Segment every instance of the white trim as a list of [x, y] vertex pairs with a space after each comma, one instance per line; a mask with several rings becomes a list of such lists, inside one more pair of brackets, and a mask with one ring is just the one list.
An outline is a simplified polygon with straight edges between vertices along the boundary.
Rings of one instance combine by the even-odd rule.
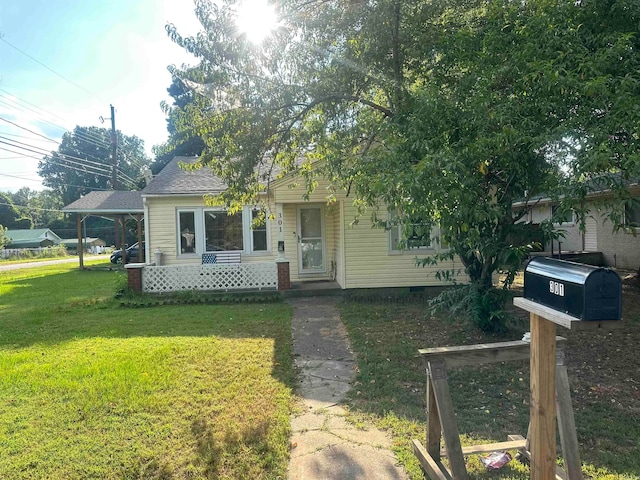
[[148, 220], [149, 216], [149, 209], [147, 204], [146, 199], [143, 199], [143, 205], [144, 225], [145, 247], [145, 263], [151, 263], [149, 249], [150, 251], [150, 239], [149, 224]]

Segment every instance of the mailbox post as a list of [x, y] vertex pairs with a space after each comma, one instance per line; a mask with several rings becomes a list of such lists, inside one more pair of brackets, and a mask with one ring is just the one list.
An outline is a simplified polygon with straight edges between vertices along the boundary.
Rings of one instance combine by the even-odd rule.
[[[569, 328], [578, 324], [589, 324], [599, 327], [611, 320], [619, 320], [621, 315], [621, 282], [619, 276], [611, 270], [591, 267], [564, 261], [545, 258], [535, 258], [529, 262], [525, 270], [525, 298], [514, 298], [514, 305], [530, 312], [531, 345], [530, 366], [531, 373], [530, 388], [530, 424], [528, 438], [531, 455], [531, 479], [536, 480], [551, 480], [556, 478], [556, 324]], [[565, 460], [570, 479], [582, 479], [576, 441], [575, 452], [568, 452], [574, 458], [570, 463]], [[572, 412], [569, 422], [573, 424]]]

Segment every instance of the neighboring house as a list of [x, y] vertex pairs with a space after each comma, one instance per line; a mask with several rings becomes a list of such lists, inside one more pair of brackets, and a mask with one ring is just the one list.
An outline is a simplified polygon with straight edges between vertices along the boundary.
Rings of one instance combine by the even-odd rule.
[[51, 230], [47, 228], [43, 229], [29, 229], [7, 230], [5, 235], [10, 241], [10, 243], [4, 247], [12, 249], [47, 247], [61, 243], [60, 237]]
[[[84, 251], [89, 251], [94, 254], [99, 254], [104, 253], [105, 249], [106, 243], [105, 241], [99, 238], [87, 237], [83, 237], [82, 242], [84, 246]], [[71, 253], [77, 253], [78, 244], [78, 240], [75, 238], [71, 239], [62, 239], [60, 243], [65, 245], [67, 251]]]
[[271, 183], [263, 197], [276, 217], [260, 227], [252, 228], [252, 221], [258, 213], [252, 206], [245, 206], [242, 211], [230, 216], [221, 208], [206, 206], [202, 195], [222, 192], [227, 187], [206, 168], [190, 172], [179, 168], [179, 162], [194, 162], [195, 157], [176, 157], [141, 191], [144, 207], [146, 262], [153, 262], [160, 251], [162, 266], [190, 265], [197, 266], [217, 258], [242, 264], [288, 262], [289, 280], [295, 282], [333, 280], [343, 289], [382, 287], [410, 287], [443, 285], [434, 274], [440, 269], [462, 269], [461, 261], [452, 261], [433, 267], [416, 267], [416, 259], [434, 254], [439, 247], [434, 245], [416, 246], [409, 250], [399, 249], [400, 231], [397, 227], [389, 231], [373, 227], [367, 213], [354, 222], [358, 215], [352, 200], [344, 194], [337, 194], [335, 203], [327, 204], [328, 182], [319, 180], [317, 187], [307, 200], [302, 199], [307, 190], [299, 178], [288, 176]]
[[[562, 252], [601, 252], [606, 265], [627, 269], [637, 270], [640, 266], [640, 201], [625, 207], [623, 225], [619, 225], [617, 229], [608, 218], [609, 209], [600, 207], [599, 203], [608, 196], [608, 192], [593, 192], [587, 196], [586, 205], [589, 212], [585, 220], [585, 229], [583, 233], [573, 213], [563, 222], [554, 225], [564, 232], [564, 238], [559, 239]], [[541, 198], [530, 203], [527, 215], [523, 220], [535, 225], [551, 218], [555, 211], [555, 206], [550, 198]], [[640, 188], [637, 183], [628, 186], [631, 196], [640, 200]], [[554, 241], [554, 250], [558, 251], [558, 241]], [[516, 203], [513, 208], [521, 208], [524, 204]], [[547, 245], [545, 250], [550, 251], [552, 246]]]

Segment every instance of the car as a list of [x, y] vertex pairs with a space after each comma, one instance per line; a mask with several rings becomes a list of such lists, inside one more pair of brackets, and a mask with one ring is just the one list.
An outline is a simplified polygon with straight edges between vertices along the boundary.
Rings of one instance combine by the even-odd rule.
[[[132, 245], [126, 249], [126, 262], [129, 263], [132, 261], [137, 261], [138, 258], [139, 248], [137, 241], [136, 243]], [[110, 262], [114, 264], [122, 264], [122, 250], [115, 250], [110, 257]], [[144, 241], [142, 247], [143, 257], [144, 255]]]

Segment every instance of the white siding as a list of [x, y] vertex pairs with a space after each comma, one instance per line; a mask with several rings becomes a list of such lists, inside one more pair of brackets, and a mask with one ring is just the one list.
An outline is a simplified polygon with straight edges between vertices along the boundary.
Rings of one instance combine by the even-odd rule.
[[[398, 287], [421, 286], [441, 286], [445, 284], [434, 276], [437, 271], [452, 268], [457, 270], [462, 268], [461, 261], [455, 261], [442, 263], [437, 266], [421, 267], [416, 266], [416, 258], [423, 258], [430, 254], [426, 251], [418, 252], [389, 252], [388, 232], [383, 229], [373, 228], [367, 213], [360, 218], [357, 225], [351, 226], [351, 222], [357, 213], [356, 208], [345, 203], [343, 223], [345, 242], [345, 269], [346, 279], [344, 288]], [[462, 274], [458, 277], [458, 281], [466, 281], [466, 275]]]

